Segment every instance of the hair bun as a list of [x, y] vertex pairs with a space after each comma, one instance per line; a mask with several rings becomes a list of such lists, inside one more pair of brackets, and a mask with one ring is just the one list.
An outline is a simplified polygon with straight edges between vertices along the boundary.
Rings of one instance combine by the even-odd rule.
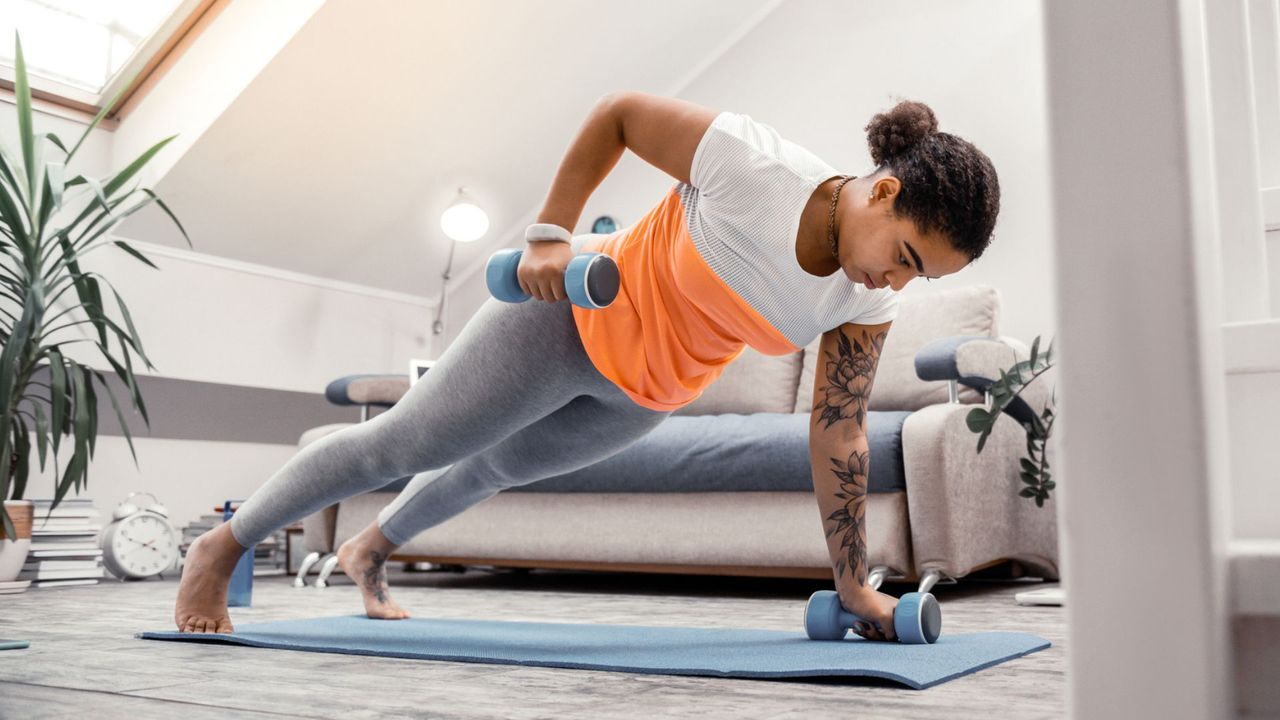
[[902, 101], [886, 113], [879, 113], [874, 116], [865, 128], [868, 134], [868, 145], [873, 162], [879, 167], [885, 160], [901, 153], [915, 145], [927, 137], [936, 133], [938, 129], [936, 117], [930, 107], [922, 103], [913, 101]]

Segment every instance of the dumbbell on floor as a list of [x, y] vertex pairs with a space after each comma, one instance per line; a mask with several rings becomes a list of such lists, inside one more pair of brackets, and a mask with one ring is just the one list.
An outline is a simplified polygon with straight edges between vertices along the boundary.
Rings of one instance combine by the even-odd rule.
[[[620, 277], [617, 266], [611, 257], [603, 253], [587, 252], [576, 255], [567, 266], [564, 277], [566, 293], [573, 304], [588, 309], [599, 309], [609, 306], [616, 297], [620, 286]], [[506, 302], [517, 303], [527, 301], [531, 296], [523, 291], [518, 282], [517, 270], [523, 251], [516, 249], [507, 249], [495, 253], [488, 261], [485, 274], [489, 291], [494, 298]]]
[[[894, 611], [894, 629], [898, 642], [908, 644], [928, 644], [936, 642], [941, 630], [941, 612], [935, 597], [929, 593], [910, 592], [902, 595]], [[813, 593], [806, 607], [804, 622], [806, 633], [811, 640], [842, 640], [855, 623], [867, 621], [845, 610], [836, 591], [823, 590]]]

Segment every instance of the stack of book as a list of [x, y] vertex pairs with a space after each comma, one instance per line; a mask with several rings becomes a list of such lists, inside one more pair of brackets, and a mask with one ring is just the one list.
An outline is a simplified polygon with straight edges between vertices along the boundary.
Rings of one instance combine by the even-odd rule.
[[[254, 576], [285, 575], [284, 549], [286, 547], [285, 532], [282, 528], [254, 547]], [[217, 512], [203, 515], [183, 528], [180, 552], [184, 561], [189, 548], [195, 538], [223, 523], [223, 514], [220, 508], [216, 508]], [[238, 507], [233, 505], [233, 511]]]
[[31, 543], [27, 559], [19, 576], [19, 580], [32, 580], [32, 587], [48, 587], [97, 584], [104, 575], [98, 537], [102, 529], [99, 511], [94, 507], [92, 499], [71, 498], [62, 500], [51, 512], [52, 499], [35, 499]]

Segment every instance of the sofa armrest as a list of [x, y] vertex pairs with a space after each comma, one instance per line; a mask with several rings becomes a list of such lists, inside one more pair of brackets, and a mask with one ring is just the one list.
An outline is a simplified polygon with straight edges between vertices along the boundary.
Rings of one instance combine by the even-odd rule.
[[329, 383], [324, 393], [329, 402], [339, 405], [371, 405], [385, 407], [392, 407], [410, 389], [410, 379], [404, 374], [362, 374], [342, 377]]
[[[1020, 477], [1020, 459], [1024, 457], [1026, 431], [1006, 413], [998, 417], [983, 452], [976, 452], [976, 435], [967, 427], [966, 416], [971, 410], [971, 405], [944, 403], [929, 406], [910, 415], [903, 424], [902, 443], [913, 560], [919, 576], [935, 569], [950, 577], [961, 578], [971, 571], [1003, 559], [1016, 560], [1046, 578], [1058, 578], [1057, 494], [1041, 507], [1018, 493], [1025, 486]], [[1051, 445], [1045, 449], [1054, 463]]]
[[[1016, 338], [980, 336], [952, 336], [933, 341], [922, 347], [915, 357], [916, 376], [925, 381], [954, 381], [983, 393], [1000, 379], [1001, 373], [1008, 370], [1016, 364], [1030, 359], [1030, 349]], [[1041, 378], [1024, 388], [1004, 411], [1023, 425], [1031, 424], [1033, 416], [1039, 416], [1051, 401], [1051, 389], [1047, 378]]]

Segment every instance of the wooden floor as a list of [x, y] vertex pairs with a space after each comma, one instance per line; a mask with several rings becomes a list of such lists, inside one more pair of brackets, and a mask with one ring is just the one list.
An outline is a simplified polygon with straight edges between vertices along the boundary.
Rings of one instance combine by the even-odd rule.
[[[354, 656], [133, 639], [135, 631], [171, 628], [176, 579], [40, 590], [0, 597], [0, 637], [29, 640], [29, 649], [0, 652], [0, 718], [157, 718], [300, 717], [351, 720], [388, 717], [493, 718], [596, 718], [697, 716], [711, 718], [942, 718], [1059, 718], [1065, 714], [1064, 610], [1057, 607], [1023, 607], [1014, 602], [1015, 591], [1044, 586], [1040, 582], [982, 581], [935, 587], [944, 612], [944, 634], [993, 630], [1033, 632], [1053, 642], [1051, 648], [919, 692], [880, 680], [759, 680], [671, 676]], [[808, 594], [827, 585], [817, 581], [540, 571], [522, 574], [473, 569], [465, 573], [391, 571], [393, 596], [415, 616], [799, 630]], [[360, 612], [358, 590], [343, 577], [324, 590], [292, 588], [287, 577], [257, 578], [252, 609], [232, 609], [233, 621], [248, 622]], [[889, 584], [884, 590], [895, 595], [915, 588]]]

